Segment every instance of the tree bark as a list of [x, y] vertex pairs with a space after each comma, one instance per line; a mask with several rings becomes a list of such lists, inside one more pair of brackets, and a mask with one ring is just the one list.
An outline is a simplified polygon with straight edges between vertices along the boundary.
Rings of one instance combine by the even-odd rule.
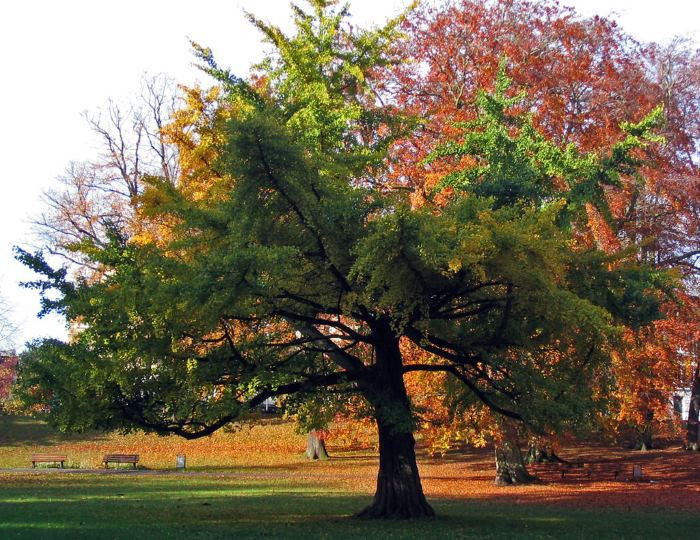
[[496, 437], [494, 447], [496, 470], [495, 485], [503, 486], [516, 484], [515, 485], [536, 483], [538, 481], [537, 477], [530, 475], [525, 466], [519, 444], [516, 428], [511, 420], [501, 418], [497, 422], [499, 432]]
[[379, 468], [376, 492], [372, 503], [355, 516], [362, 518], [404, 519], [434, 516], [434, 511], [425, 499], [419, 475], [415, 453], [415, 440], [413, 436], [413, 424], [409, 401], [403, 380], [402, 361], [397, 339], [387, 331], [376, 348], [376, 376], [366, 396], [374, 408], [379, 437]]
[[568, 462], [559, 457], [554, 451], [551, 444], [549, 444], [538, 437], [532, 437], [529, 442], [527, 455], [525, 459], [526, 464], [555, 463], [568, 463]]
[[393, 427], [384, 422], [378, 421], [380, 461], [376, 492], [372, 503], [356, 516], [362, 518], [371, 518], [402, 519], [435, 516], [432, 508], [427, 502], [423, 493], [414, 451], [415, 441], [412, 433], [396, 432]]
[[330, 457], [326, 448], [323, 433], [316, 430], [311, 430], [308, 434], [306, 454], [307, 459], [316, 460], [316, 459], [323, 460], [328, 460]]
[[638, 430], [638, 436], [637, 449], [641, 451], [648, 451], [653, 449], [653, 423], [654, 413], [650, 409], [645, 416], [645, 423]]
[[653, 449], [653, 437], [650, 429], [645, 428], [644, 430], [639, 433], [638, 450], [645, 452]]
[[699, 425], [700, 403], [700, 360], [694, 371], [694, 375], [691, 388], [691, 392], [687, 424], [687, 442], [686, 449], [695, 451], [700, 450], [700, 434]]

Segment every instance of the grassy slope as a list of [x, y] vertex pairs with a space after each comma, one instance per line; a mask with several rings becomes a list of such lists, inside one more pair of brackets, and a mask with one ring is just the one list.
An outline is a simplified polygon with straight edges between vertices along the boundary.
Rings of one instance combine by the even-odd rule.
[[44, 423], [28, 417], [0, 416], [0, 468], [29, 466], [31, 453], [65, 453], [68, 458], [67, 467], [90, 468], [99, 467], [104, 453], [134, 453], [140, 455], [140, 465], [146, 468], [173, 468], [176, 454], [186, 454], [189, 468], [228, 467], [249, 467], [253, 459], [257, 466], [267, 466], [289, 461], [290, 457], [302, 462], [305, 445], [305, 437], [296, 433], [290, 423], [267, 417], [261, 425], [243, 426], [234, 431], [220, 431], [211, 436], [193, 441], [187, 441], [179, 437], [139, 433], [123, 435], [119, 434], [88, 433], [82, 434], [61, 434], [51, 429]]

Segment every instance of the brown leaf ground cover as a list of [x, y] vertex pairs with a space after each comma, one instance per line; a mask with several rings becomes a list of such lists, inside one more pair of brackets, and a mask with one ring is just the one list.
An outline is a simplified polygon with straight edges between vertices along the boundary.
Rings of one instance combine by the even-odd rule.
[[[218, 433], [210, 437], [194, 441], [137, 433], [125, 435], [103, 434], [60, 435], [33, 419], [14, 417], [0, 417], [0, 468], [28, 467], [30, 454], [45, 452], [68, 454], [68, 467], [81, 468], [97, 468], [104, 453], [139, 453], [143, 471], [162, 471], [174, 468], [175, 454], [186, 453], [190, 473], [213, 477], [274, 478], [306, 484], [324, 485], [359, 494], [372, 494], [376, 480], [377, 456], [373, 450], [350, 450], [328, 444], [332, 459], [326, 462], [308, 462], [303, 456], [305, 437], [294, 432], [292, 424], [278, 419], [268, 419], [257, 425]], [[419, 462], [424, 488], [429, 498], [462, 498], [487, 502], [519, 503], [530, 505], [552, 505], [585, 509], [616, 509], [633, 511], [656, 509], [700, 511], [700, 453], [684, 452], [679, 446], [644, 453], [602, 446], [580, 444], [562, 448], [559, 455], [572, 462], [620, 462], [623, 472], [619, 480], [613, 480], [610, 474], [568, 474], [563, 480], [556, 471], [542, 476], [543, 483], [531, 486], [497, 487], [493, 485], [494, 470], [491, 452], [485, 449], [457, 452], [442, 458], [432, 458], [421, 452]], [[631, 481], [631, 473], [633, 464], [641, 465], [643, 473], [642, 481]]]

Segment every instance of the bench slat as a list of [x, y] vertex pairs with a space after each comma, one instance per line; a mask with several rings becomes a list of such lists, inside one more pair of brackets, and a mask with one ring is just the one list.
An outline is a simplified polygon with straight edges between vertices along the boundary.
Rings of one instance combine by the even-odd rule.
[[38, 454], [33, 454], [31, 457], [32, 468], [36, 468], [36, 463], [60, 463], [61, 468], [64, 468], [64, 462], [68, 460], [66, 455]]
[[136, 464], [139, 460], [139, 455], [131, 454], [108, 454], [104, 455], [103, 462], [106, 468], [108, 467], [108, 463], [132, 463], [135, 469], [136, 468]]

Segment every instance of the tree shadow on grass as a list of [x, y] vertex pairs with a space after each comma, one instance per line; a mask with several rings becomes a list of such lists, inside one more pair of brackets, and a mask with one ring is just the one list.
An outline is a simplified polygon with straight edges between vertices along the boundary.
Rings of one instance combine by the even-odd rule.
[[97, 441], [103, 439], [103, 434], [98, 432], [87, 432], [80, 434], [64, 434], [52, 428], [45, 422], [31, 417], [8, 415], [0, 415], [0, 445], [10, 447], [33, 446], [46, 446], [76, 442]]

